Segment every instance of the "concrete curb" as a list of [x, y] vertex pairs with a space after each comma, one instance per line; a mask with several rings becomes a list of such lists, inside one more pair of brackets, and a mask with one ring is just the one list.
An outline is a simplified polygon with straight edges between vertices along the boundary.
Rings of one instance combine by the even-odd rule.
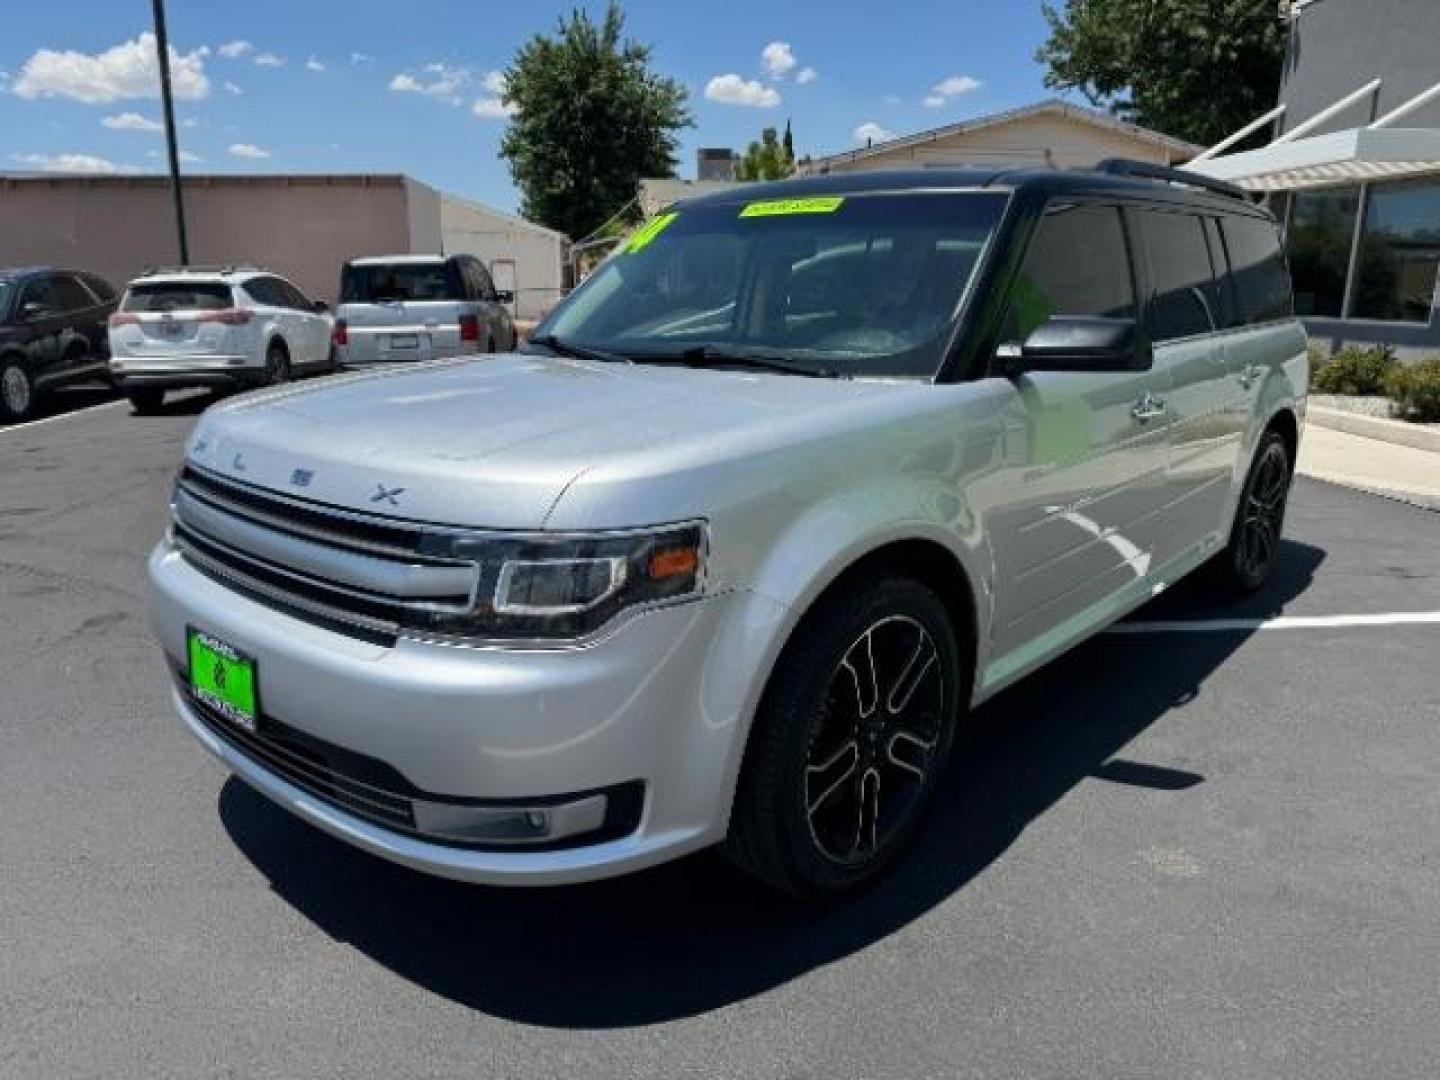
[[1440, 425], [1422, 425], [1311, 405], [1306, 411], [1307, 423], [1353, 435], [1440, 454]]

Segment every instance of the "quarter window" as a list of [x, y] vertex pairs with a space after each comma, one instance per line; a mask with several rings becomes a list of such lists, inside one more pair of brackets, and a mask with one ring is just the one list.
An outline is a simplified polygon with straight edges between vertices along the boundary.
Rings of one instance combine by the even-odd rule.
[[60, 311], [81, 311], [96, 306], [96, 301], [78, 280], [73, 277], [62, 275], [53, 279], [55, 291]]
[[1292, 318], [1294, 307], [1288, 269], [1280, 249], [1278, 228], [1270, 220], [1258, 217], [1231, 215], [1222, 220], [1222, 228], [1231, 266], [1242, 321], [1248, 325]]
[[1141, 213], [1143, 236], [1153, 284], [1150, 318], [1153, 339], [1158, 342], [1208, 333], [1214, 329], [1213, 314], [1216, 302], [1213, 274], [1201, 219], [1191, 214], [1151, 212]]
[[1047, 208], [1029, 248], [1011, 297], [1002, 341], [1023, 341], [1034, 329], [1055, 316], [1134, 317], [1136, 309], [1131, 263], [1118, 207], [1064, 204]]

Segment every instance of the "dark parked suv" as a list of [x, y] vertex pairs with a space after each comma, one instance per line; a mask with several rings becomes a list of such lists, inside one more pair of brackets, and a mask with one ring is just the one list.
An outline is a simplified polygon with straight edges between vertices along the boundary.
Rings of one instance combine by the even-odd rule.
[[0, 422], [19, 422], [32, 412], [38, 394], [61, 385], [99, 378], [108, 379], [108, 318], [117, 306], [117, 291], [95, 274], [36, 267], [0, 271]]

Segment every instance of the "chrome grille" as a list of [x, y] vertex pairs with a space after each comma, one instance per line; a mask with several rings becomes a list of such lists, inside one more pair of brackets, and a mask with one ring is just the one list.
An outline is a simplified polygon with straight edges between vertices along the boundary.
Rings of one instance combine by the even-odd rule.
[[404, 523], [374, 518], [279, 494], [187, 466], [177, 482], [172, 508], [174, 544], [194, 567], [263, 603], [324, 626], [368, 638], [392, 642], [410, 613], [467, 612], [475, 606], [480, 577], [479, 562], [439, 558], [421, 553], [422, 528]]

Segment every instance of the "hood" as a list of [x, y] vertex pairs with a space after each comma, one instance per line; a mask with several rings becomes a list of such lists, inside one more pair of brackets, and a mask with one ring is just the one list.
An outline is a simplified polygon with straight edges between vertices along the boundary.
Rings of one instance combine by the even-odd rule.
[[924, 384], [836, 380], [650, 365], [625, 365], [512, 354], [369, 372], [244, 396], [208, 411], [191, 438], [188, 455], [196, 463], [239, 480], [336, 505], [430, 523], [513, 529], [539, 529], [567, 486], [590, 468], [641, 455], [653, 462], [657, 454], [678, 463], [765, 438], [783, 439], [786, 427], [813, 422], [819, 412], [851, 409], [867, 399], [915, 390]]

